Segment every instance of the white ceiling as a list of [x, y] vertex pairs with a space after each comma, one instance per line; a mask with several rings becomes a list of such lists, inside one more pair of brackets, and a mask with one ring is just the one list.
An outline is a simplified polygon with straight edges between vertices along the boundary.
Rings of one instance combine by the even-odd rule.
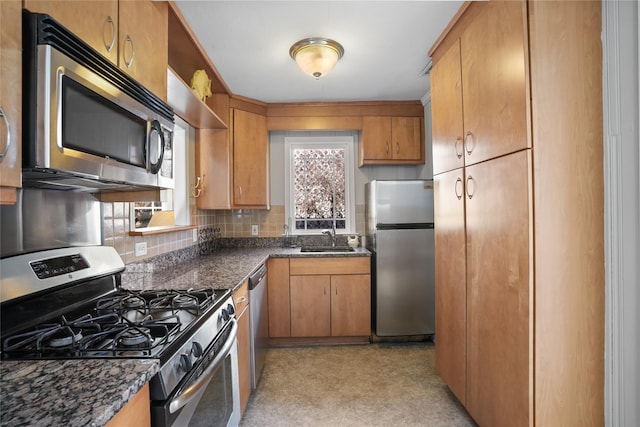
[[[428, 51], [459, 8], [463, 1], [414, 0], [410, 1], [215, 1], [176, 0], [178, 7], [233, 94], [244, 96], [269, 103], [276, 102], [399, 100], [419, 100], [429, 91], [429, 77], [421, 74], [429, 62]], [[332, 72], [317, 81], [303, 73], [289, 55], [289, 47], [298, 40], [314, 36], [334, 39], [343, 45], [345, 53]]]

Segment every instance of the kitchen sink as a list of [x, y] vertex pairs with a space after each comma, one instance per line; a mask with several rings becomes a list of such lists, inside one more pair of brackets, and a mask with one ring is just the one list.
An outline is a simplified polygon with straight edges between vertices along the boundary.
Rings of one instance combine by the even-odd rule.
[[354, 248], [347, 246], [334, 246], [336, 247], [328, 246], [301, 246], [301, 252], [353, 252]]

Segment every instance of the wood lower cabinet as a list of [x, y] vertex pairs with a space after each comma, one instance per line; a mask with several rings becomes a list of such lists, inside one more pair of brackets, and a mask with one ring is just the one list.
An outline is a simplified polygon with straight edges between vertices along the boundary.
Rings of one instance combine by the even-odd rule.
[[434, 220], [437, 225], [434, 230], [435, 240], [435, 280], [438, 285], [435, 288], [435, 296], [436, 334], [437, 340], [435, 366], [438, 373], [463, 405], [466, 401], [466, 336], [467, 320], [466, 245], [464, 179], [464, 169], [457, 169], [452, 171], [434, 176]]
[[269, 338], [276, 338], [291, 337], [290, 295], [289, 270], [289, 258], [270, 258], [267, 262], [268, 293], [267, 294], [268, 302]]
[[138, 426], [142, 427], [151, 425], [150, 399], [149, 388], [149, 384], [145, 384], [131, 399], [106, 425], [106, 427], [121, 427]]
[[[604, 220], [602, 101], [601, 6], [598, 2], [468, 2], [432, 53], [434, 65], [431, 78], [433, 107], [436, 256], [436, 366], [439, 374], [480, 426], [604, 426]], [[459, 163], [460, 113], [465, 131], [463, 165]], [[460, 63], [462, 111], [456, 85], [456, 58]]]
[[102, 0], [94, 1], [72, 0], [25, 0], [25, 8], [32, 12], [44, 13], [50, 15], [109, 60], [131, 76], [156, 95], [166, 101], [167, 97], [168, 34], [168, 3], [145, 0]]
[[271, 340], [305, 338], [350, 337], [368, 337], [371, 333], [371, 302], [370, 257], [303, 257], [301, 258], [270, 258], [267, 263], [268, 275], [269, 336]]
[[331, 275], [311, 275], [307, 276], [290, 276], [291, 323], [291, 337], [325, 337], [331, 335]]
[[371, 332], [371, 308], [370, 257], [344, 257], [342, 258], [295, 258], [290, 260], [290, 291], [291, 337], [346, 337], [369, 336]]
[[241, 417], [245, 410], [251, 393], [251, 346], [250, 323], [249, 306], [248, 283], [246, 280], [241, 287], [234, 292], [233, 297], [236, 311], [235, 315], [238, 325], [237, 343], [238, 347], [238, 368]]
[[22, 149], [21, 115], [22, 93], [22, 29], [21, 2], [13, 0], [2, 0], [0, 4], [0, 46], [2, 53], [0, 64], [0, 151], [2, 157], [0, 161], [0, 204], [14, 204], [17, 199], [17, 188], [21, 187]]
[[362, 120], [362, 128], [359, 157], [359, 165], [374, 164], [423, 164], [425, 160], [423, 129], [424, 125], [424, 117], [402, 117], [364, 116]]

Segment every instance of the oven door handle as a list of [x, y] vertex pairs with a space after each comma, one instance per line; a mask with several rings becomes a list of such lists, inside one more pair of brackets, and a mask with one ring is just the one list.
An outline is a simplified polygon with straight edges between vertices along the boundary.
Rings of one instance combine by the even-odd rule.
[[231, 318], [231, 330], [229, 336], [223, 348], [202, 374], [196, 382], [180, 393], [169, 403], [169, 412], [173, 414], [192, 400], [198, 393], [202, 389], [208, 385], [208, 383], [215, 373], [218, 367], [231, 351], [236, 341], [238, 326], [235, 318]]

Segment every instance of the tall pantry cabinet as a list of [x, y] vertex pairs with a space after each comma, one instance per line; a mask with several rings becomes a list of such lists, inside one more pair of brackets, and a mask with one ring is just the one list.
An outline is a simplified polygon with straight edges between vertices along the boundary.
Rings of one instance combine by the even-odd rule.
[[431, 51], [434, 65], [431, 74], [436, 237], [436, 369], [480, 426], [575, 426], [604, 425], [604, 265], [602, 133], [601, 8], [600, 2], [488, 2], [466, 3]]

